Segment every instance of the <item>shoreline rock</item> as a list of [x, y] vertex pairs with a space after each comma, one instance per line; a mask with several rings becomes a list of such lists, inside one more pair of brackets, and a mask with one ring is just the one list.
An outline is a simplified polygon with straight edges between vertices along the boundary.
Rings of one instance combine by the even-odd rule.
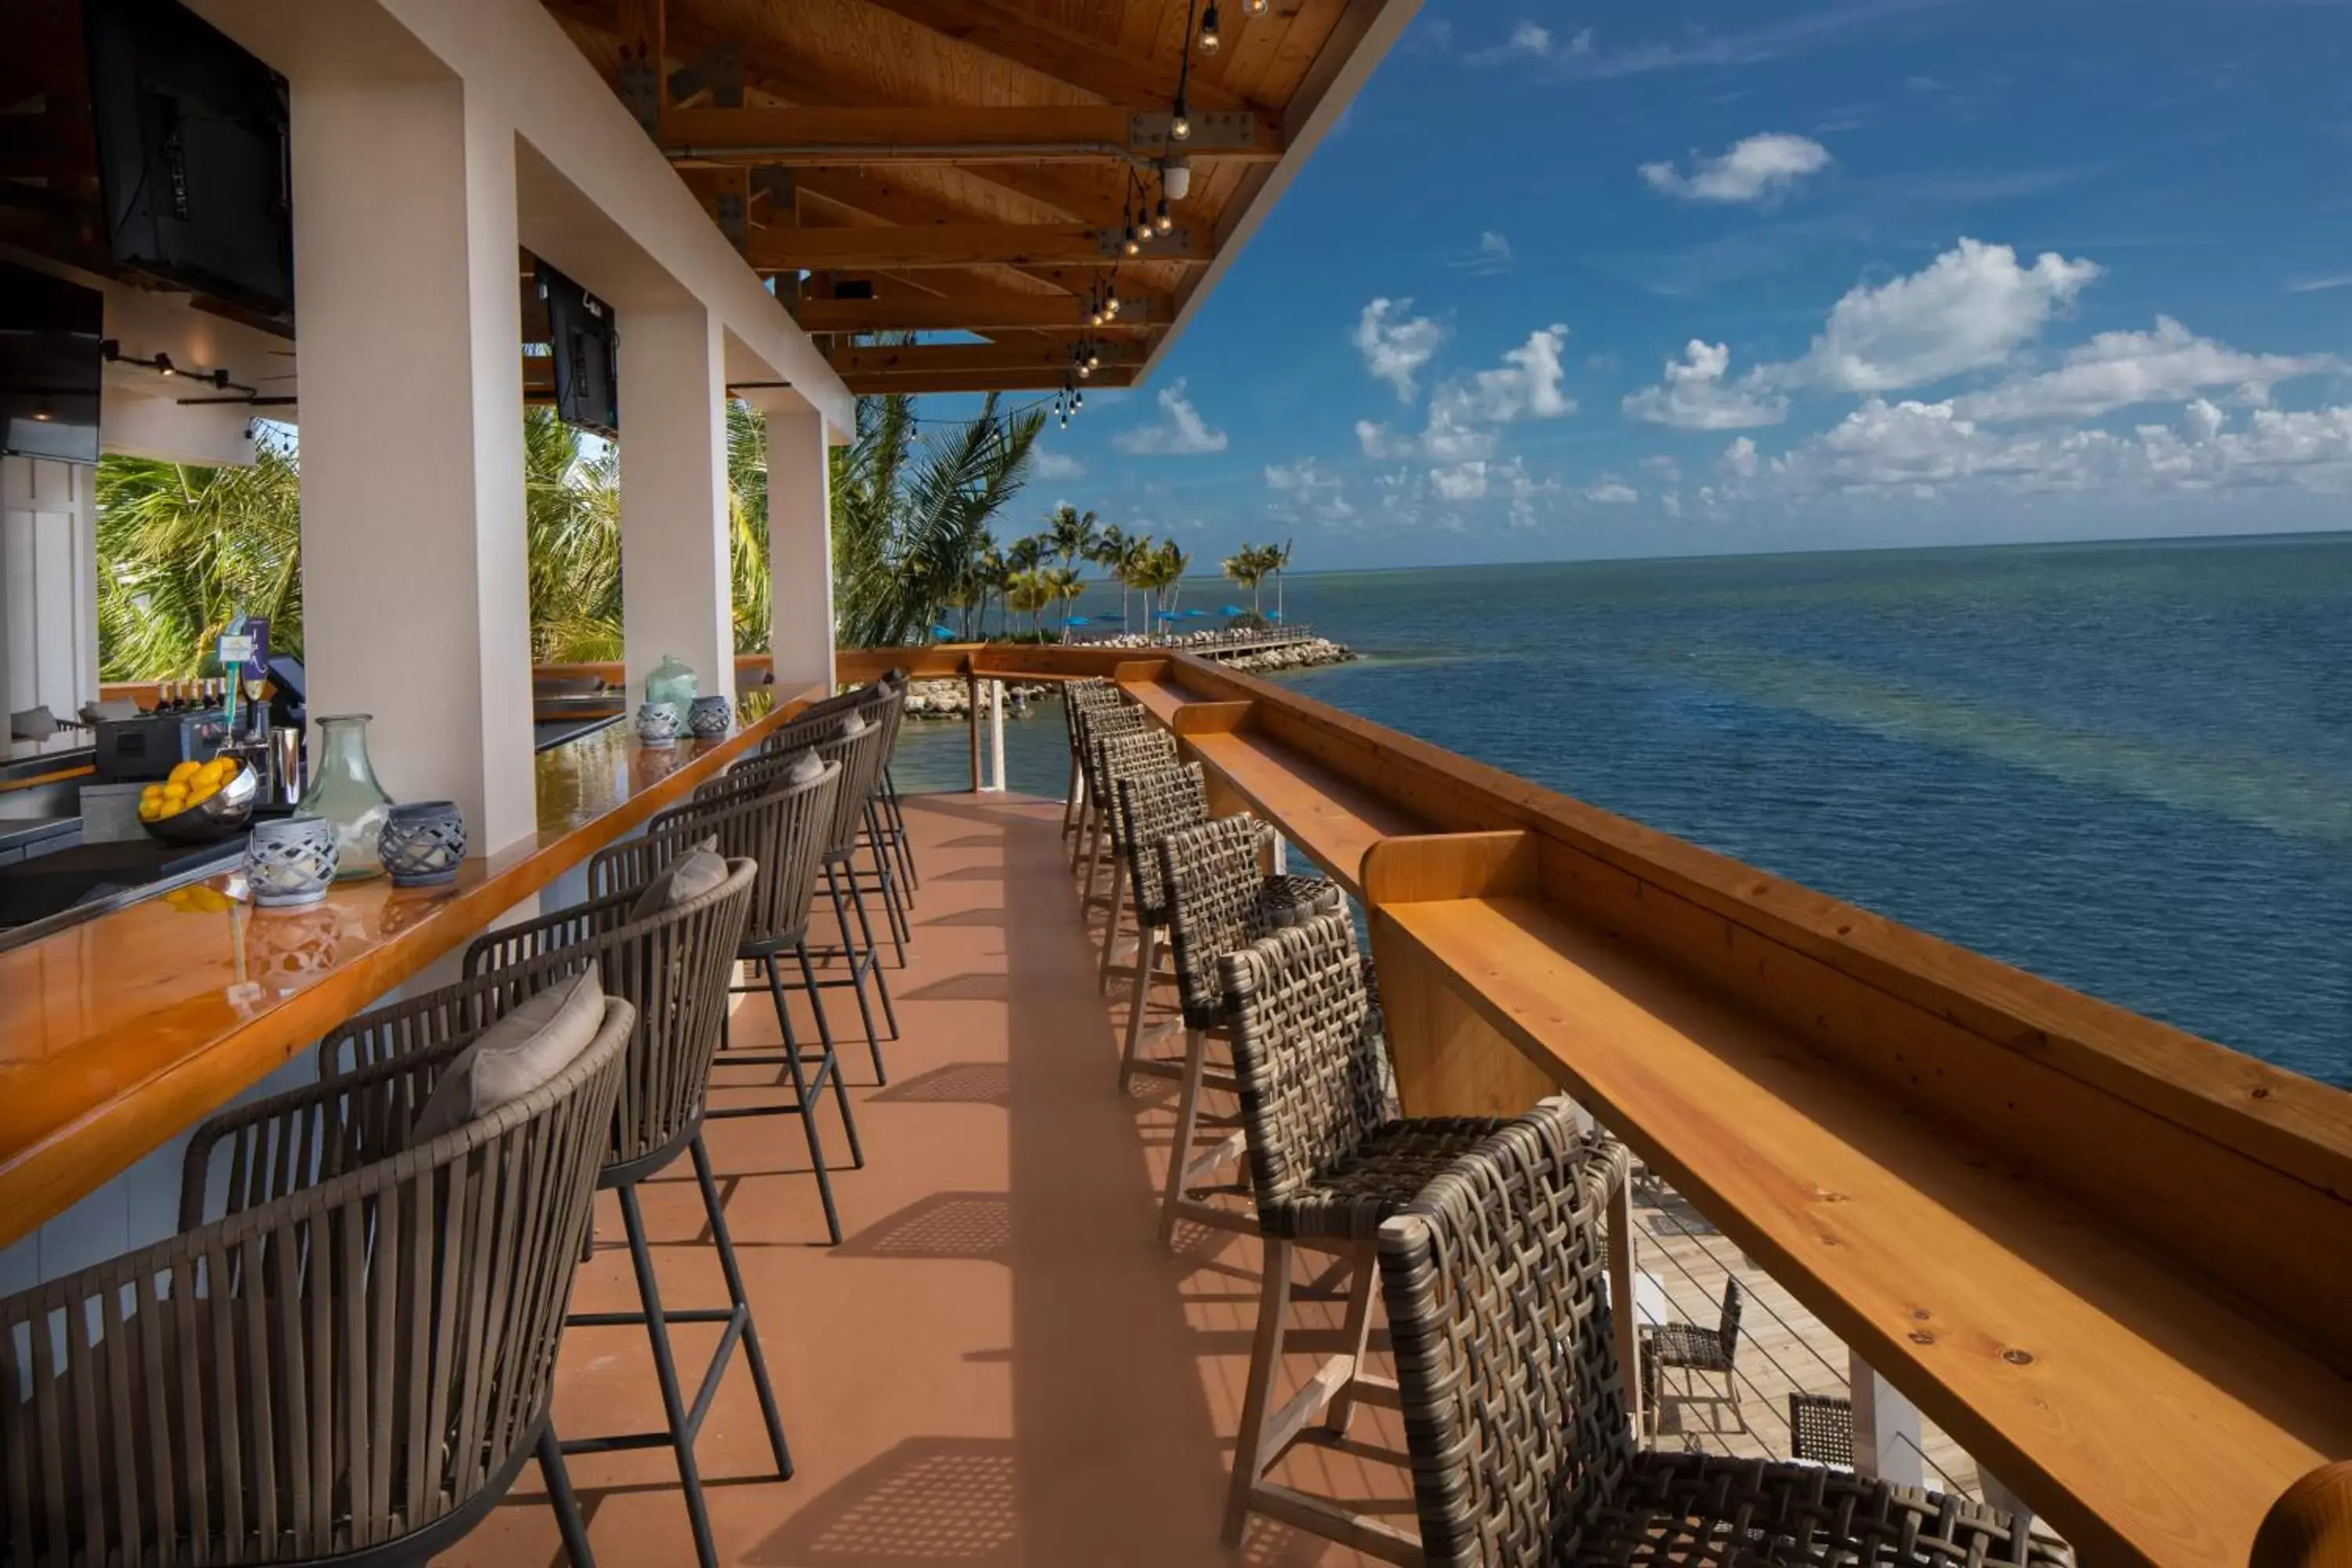
[[1216, 661], [1230, 668], [1262, 674], [1320, 667], [1353, 661], [1360, 658], [1352, 650], [1328, 638], [1317, 637], [1305, 641], [1255, 652], [1238, 654]]

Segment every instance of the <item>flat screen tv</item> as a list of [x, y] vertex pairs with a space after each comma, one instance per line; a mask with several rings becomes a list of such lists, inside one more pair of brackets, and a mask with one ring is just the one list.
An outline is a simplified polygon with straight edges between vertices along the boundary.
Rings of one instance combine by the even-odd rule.
[[100, 292], [13, 264], [0, 263], [0, 452], [93, 464], [99, 457], [102, 373], [103, 298]]
[[285, 79], [174, 0], [84, 0], [84, 24], [105, 218], [112, 256], [127, 266], [274, 318], [290, 319], [294, 305], [288, 89]]
[[567, 423], [608, 437], [618, 435], [618, 399], [617, 329], [614, 310], [543, 260], [535, 265], [536, 282], [549, 316], [556, 406], [559, 416]]

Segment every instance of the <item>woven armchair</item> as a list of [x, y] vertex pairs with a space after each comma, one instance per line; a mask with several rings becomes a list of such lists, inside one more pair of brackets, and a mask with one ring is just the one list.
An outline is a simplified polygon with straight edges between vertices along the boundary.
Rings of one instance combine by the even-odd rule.
[[409, 1037], [417, 1048], [394, 1059], [219, 1114], [196, 1130], [184, 1158], [179, 1236], [0, 1300], [0, 1561], [23, 1565], [221, 1561], [420, 1567], [478, 1524], [534, 1455], [541, 1463], [572, 1562], [586, 1568], [587, 1543], [548, 1415], [556, 1354], [635, 1013], [610, 998], [594, 1040], [553, 1079], [492, 1113], [415, 1148], [405, 1137], [440, 1072], [500, 1011], [494, 986], [461, 984], [378, 1010], [345, 1028]]
[[1160, 948], [1159, 934], [1168, 925], [1168, 896], [1157, 853], [1157, 842], [1168, 833], [1208, 821], [1205, 777], [1198, 763], [1145, 768], [1117, 780], [1112, 805], [1118, 826], [1119, 858], [1115, 871], [1110, 925], [1104, 946], [1099, 981], [1106, 990], [1113, 960], [1116, 931], [1126, 889], [1132, 888], [1137, 940], [1130, 997], [1130, 1032], [1140, 1026]]
[[1790, 1458], [1851, 1469], [1854, 1468], [1853, 1405], [1849, 1398], [1790, 1392], [1787, 1396]]
[[[828, 762], [815, 779], [794, 785], [787, 776], [793, 757], [777, 757], [754, 769], [740, 769], [698, 789], [693, 801], [658, 815], [641, 839], [623, 841], [591, 862], [591, 886], [597, 890], [627, 875], [641, 882], [691, 845], [715, 835], [723, 853], [756, 852], [760, 866], [745, 930], [730, 957], [757, 968], [777, 1017], [782, 1047], [775, 1050], [733, 1048], [723, 1027], [714, 1066], [723, 1068], [784, 1067], [793, 1087], [792, 1100], [715, 1108], [704, 1112], [709, 1119], [788, 1115], [800, 1118], [832, 1243], [842, 1237], [817, 1112], [824, 1089], [831, 1084], [855, 1168], [863, 1166], [862, 1150], [823, 998], [825, 984], [814, 970], [807, 941], [810, 906], [845, 774], [840, 762]], [[800, 1047], [788, 1005], [782, 963], [787, 954], [793, 958], [819, 1033], [819, 1046], [813, 1057]], [[836, 879], [827, 886], [836, 920], [846, 936], [850, 919]], [[878, 1049], [868, 1012], [867, 1033], [878, 1064]]]
[[1097, 708], [1116, 707], [1121, 700], [1116, 683], [1101, 678], [1087, 678], [1065, 683], [1062, 689], [1063, 707], [1069, 750], [1069, 767], [1062, 831], [1066, 837], [1083, 830], [1087, 800], [1084, 787], [1084, 748], [1081, 720], [1084, 712]]
[[1420, 1537], [1392, 1555], [1435, 1568], [1566, 1568], [1589, 1564], [1862, 1564], [1887, 1568], [1980, 1568], [1989, 1563], [2054, 1568], [2073, 1561], [2066, 1549], [2032, 1535], [2014, 1516], [1973, 1502], [1811, 1466], [1638, 1449], [1631, 1437], [1606, 1289], [1605, 1212], [1627, 1169], [1621, 1145], [1578, 1131], [1572, 1106], [1555, 1099], [1507, 1125], [1458, 1161], [1381, 1228], [1377, 1248], [1412, 1469]]
[[1661, 1404], [1662, 1368], [1684, 1370], [1686, 1381], [1697, 1373], [1721, 1378], [1724, 1392], [1718, 1404], [1728, 1404], [1741, 1431], [1747, 1427], [1736, 1361], [1744, 1301], [1743, 1290], [1736, 1279], [1726, 1278], [1718, 1324], [1713, 1328], [1685, 1322], [1639, 1324], [1638, 1340], [1645, 1421], [1654, 1433]]
[[1140, 708], [1121, 701], [1080, 710], [1076, 715], [1081, 768], [1085, 793], [1079, 836], [1074, 845], [1073, 871], [1085, 865], [1090, 875], [1098, 857], [1109, 801], [1100, 793], [1098, 773], [1094, 762], [1096, 748], [1102, 740], [1146, 731], [1150, 719]]

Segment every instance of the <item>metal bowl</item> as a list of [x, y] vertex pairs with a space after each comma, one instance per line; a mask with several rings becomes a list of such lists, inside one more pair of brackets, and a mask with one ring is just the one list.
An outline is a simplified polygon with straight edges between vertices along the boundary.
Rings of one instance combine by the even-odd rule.
[[150, 836], [164, 843], [192, 846], [221, 841], [245, 829], [258, 793], [257, 772], [251, 765], [243, 765], [233, 779], [213, 796], [175, 815], [142, 823]]

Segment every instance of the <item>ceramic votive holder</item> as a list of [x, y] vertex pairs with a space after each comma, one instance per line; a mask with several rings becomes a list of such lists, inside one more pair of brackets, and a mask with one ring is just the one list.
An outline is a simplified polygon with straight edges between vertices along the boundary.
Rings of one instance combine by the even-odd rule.
[[467, 836], [461, 814], [453, 801], [434, 801], [395, 804], [389, 810], [379, 843], [380, 858], [396, 887], [436, 886], [453, 880], [466, 854]]
[[649, 701], [640, 707], [636, 719], [636, 729], [640, 745], [649, 749], [663, 749], [674, 746], [682, 726], [678, 711], [675, 705], [667, 701]]
[[281, 818], [266, 818], [253, 824], [242, 864], [254, 904], [264, 909], [307, 906], [323, 899], [338, 870], [335, 825], [320, 816], [298, 816]]
[[688, 730], [697, 739], [711, 739], [724, 737], [731, 728], [733, 720], [731, 701], [724, 695], [714, 694], [696, 697], [693, 700], [688, 714]]

